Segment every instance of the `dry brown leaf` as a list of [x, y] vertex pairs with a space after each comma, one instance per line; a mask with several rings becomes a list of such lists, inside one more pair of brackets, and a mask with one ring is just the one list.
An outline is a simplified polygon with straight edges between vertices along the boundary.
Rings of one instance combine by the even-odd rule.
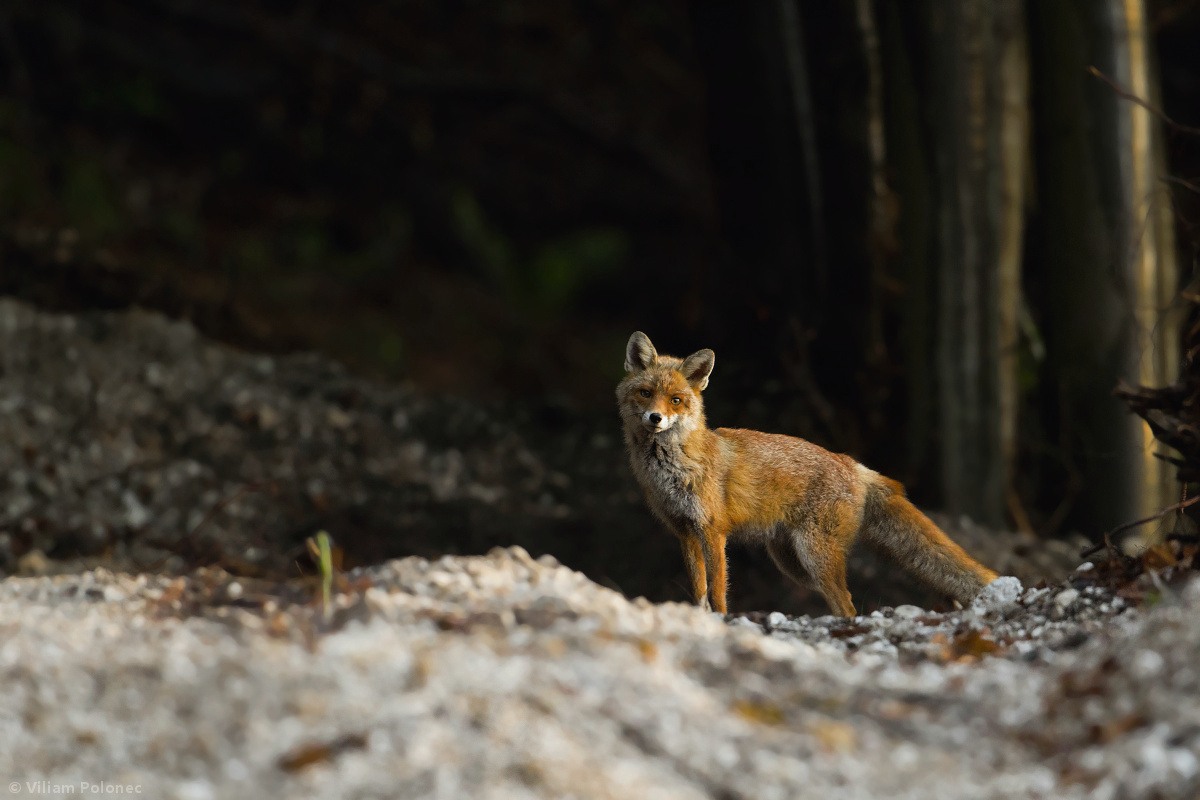
[[738, 714], [751, 721], [769, 725], [782, 725], [784, 721], [784, 713], [779, 707], [772, 704], [763, 702], [738, 701], [734, 703], [733, 708]]

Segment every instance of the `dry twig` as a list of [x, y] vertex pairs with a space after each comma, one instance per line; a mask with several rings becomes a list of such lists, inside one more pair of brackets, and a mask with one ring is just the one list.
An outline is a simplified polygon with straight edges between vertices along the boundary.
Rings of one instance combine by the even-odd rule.
[[1112, 536], [1125, 531], [1156, 520], [1170, 513], [1182, 510], [1200, 501], [1200, 494], [1191, 498], [1167, 507], [1147, 517], [1120, 525], [1105, 534], [1102, 541], [1086, 548], [1081, 553], [1081, 557], [1085, 558], [1096, 553], [1105, 548], [1112, 548], [1110, 541]]
[[1159, 118], [1174, 130], [1193, 135], [1200, 135], [1200, 128], [1192, 127], [1178, 123], [1161, 110], [1146, 100], [1126, 90], [1094, 66], [1089, 66], [1088, 71], [1094, 76], [1108, 84], [1119, 97], [1140, 106]]

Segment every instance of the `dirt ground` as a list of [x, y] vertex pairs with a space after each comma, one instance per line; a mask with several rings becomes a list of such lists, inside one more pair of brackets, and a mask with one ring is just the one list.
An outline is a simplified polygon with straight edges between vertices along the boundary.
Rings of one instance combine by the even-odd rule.
[[[606, 587], [654, 601], [686, 600], [686, 583], [676, 543], [649, 515], [626, 463], [616, 413], [587, 417], [555, 403], [536, 405], [422, 395], [403, 385], [377, 383], [353, 377], [335, 363], [306, 354], [281, 358], [245, 353], [208, 341], [187, 324], [142, 311], [52, 316], [15, 301], [0, 299], [0, 467], [9, 478], [0, 488], [0, 569], [9, 572], [69, 571], [97, 564], [130, 571], [178, 572], [216, 564], [234, 573], [280, 579], [313, 572], [303, 542], [320, 529], [332, 534], [348, 568], [410, 555], [483, 554], [495, 546], [520, 545], [536, 557], [548, 553]], [[938, 516], [944, 527], [982, 561], [1029, 584], [1059, 581], [1078, 561], [1078, 542], [1041, 541]], [[824, 601], [783, 578], [763, 553], [731, 547], [731, 610], [824, 614]], [[861, 611], [910, 602], [932, 608], [942, 602], [869, 553], [860, 553], [851, 564], [851, 590]]]

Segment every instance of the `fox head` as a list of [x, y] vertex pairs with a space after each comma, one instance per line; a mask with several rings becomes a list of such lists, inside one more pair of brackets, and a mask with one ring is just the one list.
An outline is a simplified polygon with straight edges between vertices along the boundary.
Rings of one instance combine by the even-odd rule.
[[715, 354], [709, 349], [700, 350], [684, 359], [659, 354], [647, 336], [639, 331], [632, 334], [626, 348], [625, 369], [629, 373], [617, 388], [618, 403], [624, 424], [631, 433], [641, 431], [653, 436], [685, 434], [704, 424], [703, 405], [700, 393], [706, 388], [715, 363]]

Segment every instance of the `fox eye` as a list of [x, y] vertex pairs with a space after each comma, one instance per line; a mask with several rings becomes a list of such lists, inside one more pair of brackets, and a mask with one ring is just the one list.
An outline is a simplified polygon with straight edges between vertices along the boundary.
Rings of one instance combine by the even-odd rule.
[[647, 389], [640, 389], [640, 395], [645, 398], [648, 398], [652, 396], [652, 392]]
[[681, 402], [681, 398], [679, 397], [673, 397], [671, 402], [675, 405], [679, 405]]

